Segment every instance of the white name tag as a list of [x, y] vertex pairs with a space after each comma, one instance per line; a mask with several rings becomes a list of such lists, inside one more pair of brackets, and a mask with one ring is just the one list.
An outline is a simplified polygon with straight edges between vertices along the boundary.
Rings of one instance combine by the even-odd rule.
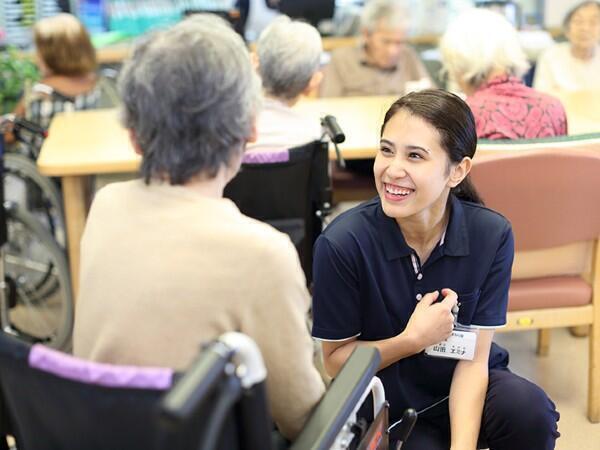
[[466, 331], [458, 329], [455, 329], [450, 337], [440, 343], [430, 346], [425, 349], [425, 354], [432, 356], [464, 360], [473, 360], [475, 353], [477, 338], [477, 333], [473, 331]]

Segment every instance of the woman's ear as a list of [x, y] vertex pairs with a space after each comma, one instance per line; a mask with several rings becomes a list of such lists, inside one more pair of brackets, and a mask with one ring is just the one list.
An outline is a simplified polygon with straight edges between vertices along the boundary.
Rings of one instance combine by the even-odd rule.
[[256, 49], [255, 49], [250, 52], [250, 59], [253, 69], [258, 72], [259, 66], [260, 65], [258, 55], [256, 51]]
[[317, 70], [312, 76], [304, 90], [303, 90], [302, 94], [309, 97], [317, 97], [318, 89], [319, 85], [320, 85], [323, 78], [323, 73], [321, 70]]
[[128, 130], [129, 139], [132, 146], [136, 154], [143, 156], [143, 151], [138, 141], [134, 130], [130, 128]]
[[257, 120], [255, 116], [252, 120], [250, 132], [249, 136], [246, 139], [246, 143], [253, 143], [257, 141], [258, 137], [258, 136]]
[[458, 186], [466, 177], [469, 173], [471, 169], [472, 165], [472, 159], [469, 157], [464, 157], [461, 162], [457, 164], [452, 167], [448, 183], [448, 186], [451, 188]]
[[243, 159], [244, 152], [239, 152], [233, 156], [229, 163], [222, 166], [223, 173], [225, 178], [226, 184], [230, 182], [237, 174], [240, 170]]

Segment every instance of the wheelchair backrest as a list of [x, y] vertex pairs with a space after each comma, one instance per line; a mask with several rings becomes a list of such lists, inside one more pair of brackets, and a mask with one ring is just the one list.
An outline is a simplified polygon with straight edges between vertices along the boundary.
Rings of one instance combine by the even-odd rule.
[[331, 198], [331, 189], [329, 176], [327, 143], [316, 141], [306, 145], [281, 152], [249, 154], [245, 155], [241, 170], [224, 190], [224, 196], [233, 200], [243, 214], [268, 223], [289, 235], [297, 250], [308, 281], [312, 279], [312, 247], [322, 228], [322, 220], [330, 206]]
[[[216, 432], [218, 445], [210, 445], [216, 449], [249, 449], [257, 445], [269, 449], [255, 440], [257, 434], [252, 435], [240, 424], [244, 416], [244, 409], [253, 408], [245, 399], [264, 395], [264, 383], [257, 384], [234, 402], [233, 407], [226, 411], [224, 423], [213, 429], [210, 418], [215, 416], [213, 409], [225, 391], [219, 373], [215, 387], [203, 398], [198, 409], [188, 418], [175, 426], [164, 418], [161, 401], [174, 382], [188, 377], [164, 368], [147, 368], [119, 366], [89, 362], [37, 345], [31, 346], [0, 332], [0, 436], [14, 435], [19, 450], [82, 449], [90, 450], [121, 449], [168, 449], [197, 450], [210, 432]], [[259, 418], [269, 414], [266, 410], [251, 413]], [[266, 405], [264, 399], [260, 399], [259, 405]]]

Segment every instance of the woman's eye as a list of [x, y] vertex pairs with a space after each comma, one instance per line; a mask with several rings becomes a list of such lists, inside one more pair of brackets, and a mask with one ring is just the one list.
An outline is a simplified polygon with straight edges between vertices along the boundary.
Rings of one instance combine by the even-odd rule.
[[409, 158], [412, 159], [423, 159], [422, 155], [416, 152], [410, 152], [409, 154]]
[[380, 149], [381, 153], [386, 154], [392, 154], [393, 152], [391, 148], [387, 147], [381, 147]]

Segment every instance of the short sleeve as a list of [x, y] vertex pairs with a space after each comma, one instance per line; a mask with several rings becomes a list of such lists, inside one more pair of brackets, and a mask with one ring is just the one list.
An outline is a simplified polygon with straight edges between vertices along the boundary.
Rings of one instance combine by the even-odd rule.
[[361, 332], [360, 301], [357, 271], [353, 264], [347, 248], [344, 253], [332, 242], [325, 235], [321, 235], [315, 243], [313, 269], [313, 326], [312, 333], [315, 338], [325, 340], [343, 340], [358, 336]]
[[507, 223], [502, 235], [496, 254], [487, 276], [482, 286], [478, 304], [471, 323], [471, 326], [484, 328], [488, 327], [492, 328], [501, 327], [506, 324], [506, 316], [508, 301], [508, 294], [510, 285], [512, 265], [514, 257], [514, 238], [510, 225]]

